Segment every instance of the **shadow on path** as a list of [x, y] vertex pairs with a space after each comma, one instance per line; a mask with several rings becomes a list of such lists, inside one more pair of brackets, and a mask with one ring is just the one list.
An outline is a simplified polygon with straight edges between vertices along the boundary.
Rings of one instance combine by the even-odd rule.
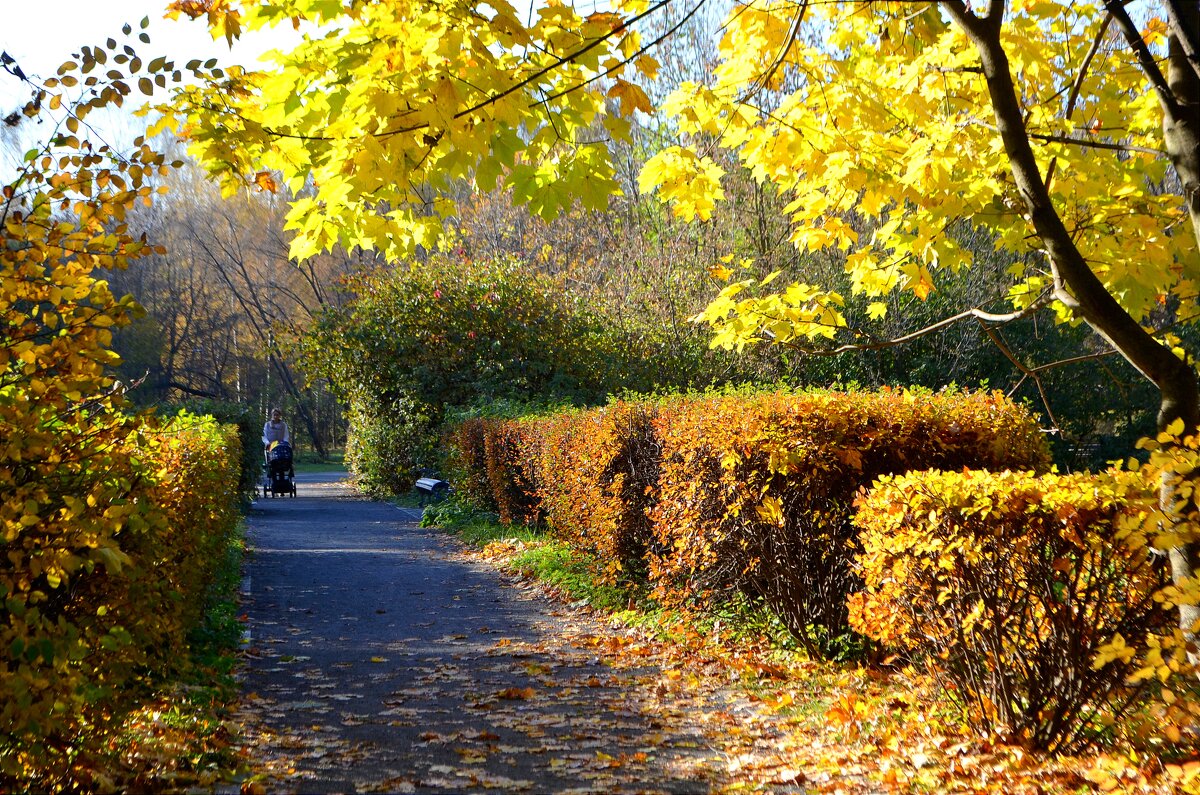
[[249, 645], [246, 657], [242, 717], [247, 725], [246, 751], [272, 791], [324, 792], [347, 791], [704, 792], [717, 786], [727, 762], [695, 721], [733, 721], [651, 665], [629, 666], [637, 644], [590, 618], [540, 600], [460, 553], [453, 538], [417, 527], [418, 512], [356, 497], [332, 475], [300, 475], [297, 497], [259, 498], [249, 518], [250, 559], [245, 596]]

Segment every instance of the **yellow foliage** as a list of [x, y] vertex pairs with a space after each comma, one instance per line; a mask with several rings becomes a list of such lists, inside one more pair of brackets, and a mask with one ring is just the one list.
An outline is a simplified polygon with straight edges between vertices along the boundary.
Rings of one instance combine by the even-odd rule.
[[[189, 546], [181, 544], [177, 569], [161, 565], [178, 521], [196, 534], [213, 531], [201, 516], [166, 513], [158, 507], [143, 418], [126, 412], [122, 386], [110, 376], [112, 330], [126, 325], [140, 310], [130, 297], [117, 298], [100, 276], [154, 250], [144, 238], [134, 237], [123, 221], [129, 208], [153, 195], [155, 179], [168, 167], [164, 157], [139, 138], [127, 154], [83, 137], [81, 119], [94, 109], [120, 105], [130, 89], [120, 70], [110, 68], [100, 77], [79, 78], [109, 60], [104, 47], [84, 47], [79, 62], [65, 64], [44, 86], [28, 82], [33, 96], [22, 112], [33, 119], [53, 103], [70, 134], [50, 138], [25, 156], [25, 167], [0, 193], [0, 530], [3, 534], [5, 564], [0, 575], [0, 788], [70, 789], [85, 786], [71, 780], [74, 756], [103, 743], [122, 704], [124, 685], [177, 664], [185, 626], [181, 609], [195, 611], [196, 599], [178, 599], [185, 587], [194, 598], [197, 582], [174, 576], [181, 568], [212, 563], [183, 557]], [[175, 65], [158, 58], [152, 72], [172, 74]], [[141, 69], [125, 52], [119, 62]]]
[[[710, 154], [716, 143], [758, 178], [788, 197], [793, 243], [802, 251], [848, 252], [847, 270], [856, 291], [873, 298], [896, 289], [925, 300], [935, 291], [942, 269], [955, 271], [990, 253], [961, 246], [954, 230], [989, 231], [996, 250], [1021, 256], [1014, 304], [1026, 304], [1044, 292], [1043, 243], [1032, 225], [999, 134], [976, 46], [936, 2], [914, 9], [901, 4], [855, 2], [814, 4], [799, 12], [789, 3], [738, 4], [726, 21], [716, 77], [704, 85], [684, 82], [662, 105], [694, 151]], [[1200, 272], [1200, 254], [1191, 235], [1167, 231], [1187, 223], [1186, 202], [1153, 189], [1168, 169], [1157, 98], [1125, 48], [1089, 46], [1108, 22], [1102, 2], [1025, 2], [1003, 15], [1002, 40], [1017, 84], [1025, 128], [1056, 208], [1085, 260], [1105, 264], [1096, 274], [1134, 319], [1146, 319], [1168, 296], [1191, 302]], [[787, 316], [783, 288], [776, 293], [734, 303], [724, 291], [699, 319], [714, 325], [719, 345], [741, 347], [756, 339], [777, 342], [837, 336], [838, 323], [823, 323], [819, 334], [812, 315]], [[676, 148], [666, 161], [655, 157], [643, 167], [642, 180], [657, 185], [670, 173], [686, 179], [687, 149]], [[1167, 25], [1152, 8], [1144, 22], [1148, 38], [1161, 37]], [[851, 212], [873, 233], [860, 236], [845, 227]], [[761, 88], [779, 92], [769, 113], [761, 110]], [[719, 196], [719, 187], [699, 184], [695, 191], [706, 198]], [[868, 313], [873, 320], [884, 316], [877, 302]]]
[[[508, 2], [431, 4], [402, 0], [352, 4], [315, 0], [279, 4], [253, 0], [178, 0], [174, 12], [207, 19], [214, 35], [237, 36], [240, 30], [309, 24], [324, 31], [286, 52], [274, 52], [275, 66], [257, 73], [235, 69], [185, 91], [161, 113], [185, 127], [194, 153], [233, 190], [271, 172], [295, 191], [307, 183], [314, 196], [296, 205], [294, 257], [305, 257], [337, 245], [378, 249], [392, 260], [439, 242], [454, 208], [446, 204], [431, 216], [424, 205], [428, 189], [450, 188], [461, 179], [486, 192], [500, 184], [534, 212], [549, 217], [581, 198], [586, 207], [603, 208], [618, 189], [606, 147], [594, 145], [599, 121], [617, 139], [629, 139], [627, 119], [652, 109], [644, 89], [630, 78], [635, 71], [654, 72], [657, 62], [643, 53], [639, 35], [617, 12], [581, 13], [566, 4], [541, 5], [533, 15], [520, 12]], [[389, 206], [392, 224], [373, 224], [381, 206]]]
[[[860, 631], [885, 644], [918, 654], [946, 678], [968, 721], [982, 732], [1041, 748], [1069, 749], [1087, 742], [1105, 716], [1121, 716], [1129, 703], [1145, 696], [1147, 682], [1165, 683], [1174, 675], [1190, 672], [1181, 636], [1162, 597], [1171, 582], [1162, 558], [1152, 552], [1157, 498], [1139, 474], [1118, 471], [1070, 475], [967, 471], [925, 472], [881, 479], [861, 502], [855, 521], [862, 530], [857, 565], [867, 587], [851, 599], [851, 623]], [[1183, 715], [1174, 692], [1163, 690], [1168, 707]]]

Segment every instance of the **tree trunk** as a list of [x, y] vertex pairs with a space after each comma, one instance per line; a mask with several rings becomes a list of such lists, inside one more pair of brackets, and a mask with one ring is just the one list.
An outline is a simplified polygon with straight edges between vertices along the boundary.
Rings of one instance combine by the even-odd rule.
[[[1164, 106], [1164, 138], [1167, 150], [1182, 184], [1195, 238], [1200, 247], [1200, 65], [1196, 60], [1196, 46], [1200, 39], [1200, 2], [1191, 0], [1187, 2], [1170, 2], [1169, 6], [1172, 31], [1169, 40], [1167, 83], [1176, 104], [1174, 109]], [[1172, 576], [1176, 583], [1200, 574], [1200, 541], [1190, 545], [1170, 550]], [[1181, 605], [1180, 610], [1181, 625], [1194, 645], [1197, 641], [1197, 635], [1188, 631], [1200, 626], [1200, 605]], [[1165, 478], [1160, 493], [1160, 505], [1166, 513], [1179, 498]], [[1200, 650], [1190, 655], [1193, 662], [1200, 662]], [[1193, 433], [1198, 430], [1195, 422], [1186, 425]]]
[[[992, 0], [988, 16], [977, 17], [962, 1], [954, 0], [943, 7], [968, 35], [978, 51], [998, 127], [1010, 166], [1029, 218], [1043, 244], [1055, 281], [1056, 297], [1070, 307], [1160, 390], [1159, 431], [1181, 418], [1189, 434], [1200, 428], [1200, 384], [1192, 367], [1161, 344], [1125, 311], [1087, 264], [1054, 206], [1031, 146], [1006, 53], [999, 40], [1005, 5], [1001, 0]], [[1197, 137], [1196, 104], [1190, 104], [1191, 118], [1162, 93], [1164, 89], [1160, 82], [1160, 95], [1164, 103], [1164, 125], [1169, 125], [1171, 155], [1185, 187], [1195, 223], [1200, 173], [1200, 148]], [[1200, 570], [1200, 545], [1194, 542], [1170, 550], [1173, 579], [1178, 583], [1194, 578]], [[1177, 61], [1190, 73], [1174, 79], [1184, 92], [1195, 88], [1195, 77], [1177, 42], [1172, 42], [1173, 77]], [[1200, 616], [1200, 606], [1180, 606], [1180, 624], [1192, 644], [1198, 639], [1192, 630]], [[1165, 508], [1177, 503], [1176, 491], [1164, 483], [1159, 500]], [[1190, 18], [1194, 24], [1200, 3], [1189, 0]], [[1114, 16], [1124, 11], [1114, 8]]]
[[285, 391], [295, 399], [295, 408], [307, 430], [317, 453], [321, 460], [328, 460], [328, 450], [319, 432], [319, 428], [308, 402], [295, 382], [289, 369], [276, 353], [268, 353], [270, 365], [276, 370]]

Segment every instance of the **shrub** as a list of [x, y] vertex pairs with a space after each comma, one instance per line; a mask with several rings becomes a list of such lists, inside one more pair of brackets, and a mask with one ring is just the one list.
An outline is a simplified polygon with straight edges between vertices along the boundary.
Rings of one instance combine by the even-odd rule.
[[544, 474], [538, 496], [553, 534], [604, 562], [608, 577], [624, 576], [644, 580], [647, 552], [653, 540], [652, 525], [648, 513], [657, 493], [660, 451], [652, 426], [658, 408], [653, 403], [618, 401], [602, 409], [563, 414], [544, 422], [541, 468]]
[[480, 417], [470, 417], [453, 426], [447, 433], [447, 446], [446, 477], [452, 483], [459, 498], [478, 510], [496, 511], [496, 504], [488, 477], [486, 440], [496, 420]]
[[501, 522], [505, 524], [538, 524], [543, 515], [537, 487], [539, 475], [538, 462], [541, 450], [532, 420], [502, 420], [490, 425], [484, 442], [488, 480]]
[[[239, 509], [239, 483], [230, 476], [244, 469], [242, 435], [237, 425], [220, 423], [212, 417], [200, 417], [183, 412], [149, 437], [148, 448], [156, 468], [147, 499], [164, 515], [166, 532], [162, 537], [140, 536], [128, 552], [139, 568], [154, 573], [155, 586], [168, 596], [162, 607], [176, 613], [184, 633], [196, 626], [203, 614], [204, 598], [228, 546], [235, 538], [241, 515]], [[257, 458], [261, 445], [256, 438], [252, 448]]]
[[[27, 495], [19, 517], [13, 518], [11, 498], [3, 503], [9, 565], [0, 574], [0, 592], [5, 597], [0, 645], [0, 782], [30, 780], [52, 789], [77, 786], [75, 766], [101, 745], [142, 685], [162, 678], [183, 660], [186, 634], [200, 618], [208, 583], [239, 520], [236, 472], [241, 453], [235, 429], [186, 415], [158, 429], [133, 430], [132, 418], [122, 424], [114, 417], [85, 437], [76, 426], [59, 427], [63, 447], [47, 454], [65, 457], [43, 473], [38, 489], [6, 482], [11, 493]], [[10, 474], [23, 479], [21, 466]]]
[[[608, 562], [608, 575], [649, 576], [661, 596], [680, 604], [692, 599], [704, 604], [743, 595], [766, 602], [813, 654], [832, 654], [849, 634], [845, 601], [860, 583], [850, 566], [853, 548], [852, 503], [856, 491], [880, 475], [928, 467], [1045, 468], [1049, 459], [1046, 445], [1028, 412], [996, 394], [882, 392], [876, 393], [784, 393], [669, 398], [654, 402], [619, 402], [603, 409], [483, 423], [456, 434], [456, 461], [477, 461], [480, 436], [490, 492], [503, 522], [535, 522], [545, 517], [555, 534]], [[469, 488], [482, 486], [476, 463]]]
[[387, 496], [403, 494], [411, 490], [420, 472], [434, 463], [437, 434], [428, 407], [407, 395], [385, 400], [374, 396], [357, 395], [351, 398], [349, 407], [350, 431], [347, 441], [345, 461], [358, 487], [370, 494]]
[[661, 412], [655, 423], [663, 447], [659, 500], [653, 511], [658, 552], [650, 561], [651, 574], [663, 595], [679, 594], [705, 601], [725, 599], [738, 592], [765, 601], [812, 654], [835, 653], [849, 633], [845, 600], [860, 584], [850, 565], [855, 533], [851, 523], [854, 493], [881, 475], [928, 467], [1041, 468], [1048, 465], [1048, 448], [1027, 411], [996, 394], [917, 393], [886, 390], [876, 393], [814, 392], [684, 400]]
[[241, 453], [239, 465], [240, 471], [238, 488], [247, 504], [253, 498], [262, 479], [263, 460], [261, 439], [263, 422], [252, 407], [246, 404], [206, 399], [186, 400], [175, 407], [192, 414], [211, 418], [222, 424], [236, 427]]
[[1040, 749], [1068, 751], [1085, 744], [1134, 704], [1145, 679], [1129, 684], [1147, 651], [1148, 635], [1166, 629], [1171, 619], [1154, 596], [1167, 582], [1163, 559], [1152, 554], [1140, 529], [1149, 503], [1143, 482], [1127, 474], [1060, 476], [968, 471], [915, 473], [882, 479], [862, 504], [855, 522], [862, 528], [859, 564], [867, 589], [852, 598], [851, 621], [857, 629], [887, 645], [921, 654], [946, 683], [970, 724], [979, 731]]

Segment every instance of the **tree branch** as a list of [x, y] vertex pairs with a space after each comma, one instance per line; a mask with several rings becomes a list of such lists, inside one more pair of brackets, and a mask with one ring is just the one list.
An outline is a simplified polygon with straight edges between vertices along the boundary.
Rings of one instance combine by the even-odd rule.
[[[1099, 50], [1112, 19], [1111, 13], [1105, 15], [1105, 17], [1081, 65], [1069, 93], [1064, 116], [1068, 121], [1072, 117], [1083, 82], [1090, 68], [1091, 64]], [[1047, 191], [1052, 183], [1057, 164], [1057, 158], [1053, 158], [1047, 168], [1045, 183]]]
[[697, 4], [682, 17], [679, 22], [657, 38], [642, 47], [633, 54], [587, 80], [551, 95], [530, 105], [530, 107], [557, 99], [580, 89], [607, 76], [613, 72], [620, 69], [660, 44], [675, 33], [702, 8], [707, 0], [700, 0]]
[[1187, 61], [1200, 79], [1200, 30], [1196, 23], [1196, 12], [1185, 9], [1179, 0], [1166, 0], [1167, 9], [1172, 33], [1177, 39], [1186, 56]]
[[[1167, 156], [1167, 152], [1149, 147], [1132, 146], [1095, 140], [1074, 138], [1069, 136], [1045, 134], [1029, 132], [1028, 136], [1032, 139], [1046, 142], [1068, 144], [1088, 148], [1094, 148], [1122, 152], [1138, 152], [1162, 156]], [[1047, 169], [1047, 183], [1054, 172], [1052, 168]]]
[[801, 354], [816, 356], [832, 356], [844, 353], [885, 349], [905, 344], [949, 327], [959, 322], [973, 318], [982, 324], [994, 326], [1003, 325], [1019, 320], [1032, 314], [1048, 305], [1054, 298], [1047, 291], [1026, 308], [1009, 313], [999, 314], [987, 312], [978, 308], [972, 308], [900, 337], [867, 343], [856, 343], [843, 345], [832, 349], [821, 349], [807, 348], [793, 342], [779, 343]]
[[1170, 87], [1169, 82], [1126, 9], [1123, 0], [1104, 0], [1104, 6], [1116, 21], [1128, 45], [1137, 57], [1139, 64], [1154, 88], [1166, 114], [1175, 120], [1179, 117], [1181, 109]]

